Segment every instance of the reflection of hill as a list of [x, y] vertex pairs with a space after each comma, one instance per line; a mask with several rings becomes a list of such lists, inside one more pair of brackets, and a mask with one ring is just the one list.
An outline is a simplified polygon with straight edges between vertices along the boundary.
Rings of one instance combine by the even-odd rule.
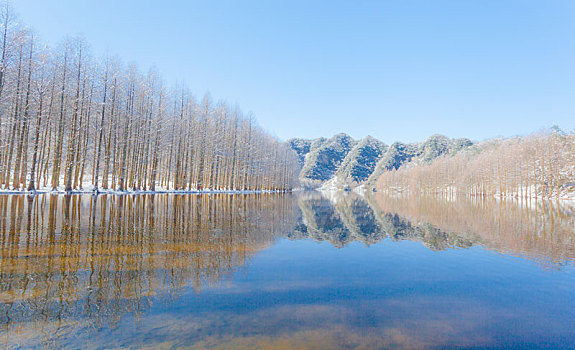
[[288, 237], [293, 239], [310, 238], [319, 241], [328, 241], [335, 246], [340, 248], [353, 241], [360, 241], [370, 245], [382, 240], [381, 229], [378, 224], [374, 219], [374, 215], [367, 203], [359, 197], [355, 195], [344, 195], [328, 199], [317, 193], [307, 193], [300, 197], [300, 206], [303, 217], [302, 223], [293, 234]]
[[300, 206], [303, 216], [303, 223], [290, 238], [308, 238], [320, 241], [328, 241], [337, 247], [342, 247], [353, 241], [363, 242], [367, 244], [374, 244], [388, 237], [398, 240], [414, 240], [423, 242], [427, 246], [434, 250], [445, 249], [452, 246], [469, 247], [478, 240], [474, 237], [468, 237], [444, 232], [426, 224], [416, 225], [394, 214], [382, 212], [372, 201], [367, 201], [353, 192], [347, 193], [331, 193], [329, 199], [318, 193], [309, 193], [300, 197]]
[[303, 215], [303, 223], [290, 238], [308, 238], [320, 241], [328, 241], [337, 247], [342, 247], [353, 241], [358, 241], [373, 244], [385, 238], [419, 241], [433, 250], [442, 250], [451, 247], [467, 248], [479, 244], [488, 248], [504, 252], [543, 258], [558, 262], [575, 259], [575, 217], [571, 209], [550, 201], [544, 201], [528, 206], [509, 201], [485, 200], [475, 201], [463, 198], [453, 202], [434, 197], [390, 197], [383, 194], [368, 195], [365, 199], [353, 193], [331, 193], [329, 198], [318, 193], [311, 193], [300, 197], [300, 205]]
[[303, 226], [305, 227], [305, 233], [298, 234], [296, 231], [292, 238], [298, 238], [301, 236], [308, 237], [320, 241], [328, 240], [337, 246], [341, 246], [338, 242], [347, 242], [350, 237], [350, 233], [333, 206], [329, 202], [327, 199], [320, 197], [315, 197], [311, 200], [304, 196], [300, 201], [300, 206], [302, 213]]
[[383, 232], [379, 224], [375, 219], [373, 212], [366, 202], [357, 195], [350, 195], [348, 196], [342, 196], [334, 201], [334, 206], [342, 219], [342, 220], [352, 233], [353, 240], [361, 241], [367, 244], [377, 243], [383, 238], [382, 233]]
[[[42, 195], [30, 200], [23, 196], [0, 196], [0, 317], [1, 333], [16, 335], [24, 329], [40, 328], [38, 333], [48, 338], [71, 320], [86, 319], [95, 324], [115, 322], [125, 313], [140, 313], [150, 307], [156, 294], [176, 295], [188, 284], [199, 292], [203, 287], [227, 278], [256, 252], [268, 246], [278, 237], [293, 229], [299, 212], [292, 197], [288, 195], [215, 195], [185, 196], [163, 195], [113, 196], [58, 196]], [[73, 327], [86, 327], [80, 322], [74, 322]]]

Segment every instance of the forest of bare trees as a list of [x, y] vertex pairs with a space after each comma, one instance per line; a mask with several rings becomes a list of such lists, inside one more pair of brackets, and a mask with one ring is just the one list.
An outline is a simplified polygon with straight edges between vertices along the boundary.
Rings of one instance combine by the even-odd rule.
[[296, 156], [289, 147], [263, 131], [250, 116], [243, 115], [237, 106], [212, 101], [209, 95], [198, 101], [184, 85], [168, 89], [154, 70], [141, 74], [134, 65], [123, 65], [117, 58], [109, 57], [98, 60], [89, 55], [86, 43], [80, 39], [67, 39], [55, 48], [48, 48], [37, 40], [32, 32], [20, 25], [10, 6], [2, 4], [0, 23], [0, 189], [34, 191], [38, 189], [66, 191], [87, 190], [145, 191], [242, 190], [289, 190], [296, 184], [299, 168]]
[[487, 141], [469, 150], [450, 156], [444, 156], [436, 159], [430, 163], [422, 163], [418, 164], [408, 163], [395, 170], [385, 172], [378, 178], [377, 189], [384, 191], [406, 191], [416, 193], [431, 193], [452, 196], [458, 195], [513, 197], [524, 199], [531, 198], [563, 198], [575, 196], [575, 134], [552, 130], [546, 132], [512, 139]]

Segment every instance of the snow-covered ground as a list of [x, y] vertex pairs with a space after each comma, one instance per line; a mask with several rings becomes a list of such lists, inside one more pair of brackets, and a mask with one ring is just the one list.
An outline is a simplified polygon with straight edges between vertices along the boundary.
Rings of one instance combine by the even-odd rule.
[[227, 189], [223, 188], [219, 189], [204, 189], [200, 190], [196, 189], [186, 190], [181, 190], [169, 189], [174, 187], [173, 186], [169, 187], [156, 186], [155, 191], [130, 189], [122, 191], [111, 189], [104, 189], [99, 187], [98, 191], [95, 190], [94, 185], [88, 182], [84, 182], [81, 188], [78, 188], [71, 191], [67, 192], [64, 185], [60, 185], [57, 189], [53, 189], [49, 186], [41, 186], [34, 191], [29, 191], [20, 189], [6, 188], [0, 188], [0, 194], [22, 194], [26, 195], [47, 193], [60, 194], [144, 194], [160, 194], [164, 193], [183, 194], [241, 194], [264, 193], [278, 193], [283, 191], [265, 190], [249, 190]]

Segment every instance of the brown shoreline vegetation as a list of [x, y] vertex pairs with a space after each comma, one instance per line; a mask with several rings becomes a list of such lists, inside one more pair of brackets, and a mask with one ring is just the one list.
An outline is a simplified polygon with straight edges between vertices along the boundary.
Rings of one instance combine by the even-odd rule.
[[460, 195], [484, 197], [490, 196], [503, 197], [513, 197], [525, 200], [533, 198], [575, 199], [575, 134], [552, 130], [524, 137], [487, 141], [455, 155], [443, 156], [429, 163], [407, 163], [396, 170], [386, 171], [378, 178], [376, 186], [377, 191], [423, 193], [441, 195], [449, 197]]

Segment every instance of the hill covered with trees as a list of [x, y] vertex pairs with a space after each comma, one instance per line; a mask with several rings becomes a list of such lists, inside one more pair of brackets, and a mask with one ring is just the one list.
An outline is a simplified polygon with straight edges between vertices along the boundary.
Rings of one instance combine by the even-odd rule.
[[238, 107], [214, 101], [207, 95], [199, 101], [184, 85], [169, 89], [154, 70], [142, 74], [134, 65], [125, 65], [115, 57], [92, 58], [85, 42], [80, 39], [67, 39], [55, 48], [48, 48], [37, 40], [33, 33], [19, 24], [10, 5], [2, 6], [0, 20], [0, 190], [17, 191], [43, 189], [69, 192], [79, 190], [155, 191], [232, 190], [288, 190], [297, 185], [299, 169], [297, 156], [290, 148], [262, 130], [251, 117], [244, 115]]
[[373, 187], [378, 177], [386, 171], [397, 169], [407, 163], [417, 163], [426, 164], [443, 155], [453, 155], [473, 145], [469, 139], [451, 139], [441, 135], [433, 135], [424, 142], [407, 144], [397, 142], [388, 147], [385, 143], [370, 136], [360, 140], [354, 140], [347, 134], [338, 134], [329, 139], [321, 138], [312, 140], [302, 139], [289, 139], [288, 144], [298, 155], [303, 168], [299, 176], [302, 185], [309, 187], [316, 187], [342, 189], [351, 188], [367, 184]]
[[[300, 179], [304, 184], [309, 186], [320, 185], [324, 182], [332, 178], [344, 160], [347, 155], [355, 145], [357, 143], [350, 136], [342, 133], [338, 134], [327, 140], [321, 139], [312, 141], [313, 146], [305, 156], [304, 163], [300, 175]], [[294, 141], [290, 139], [290, 144]]]

